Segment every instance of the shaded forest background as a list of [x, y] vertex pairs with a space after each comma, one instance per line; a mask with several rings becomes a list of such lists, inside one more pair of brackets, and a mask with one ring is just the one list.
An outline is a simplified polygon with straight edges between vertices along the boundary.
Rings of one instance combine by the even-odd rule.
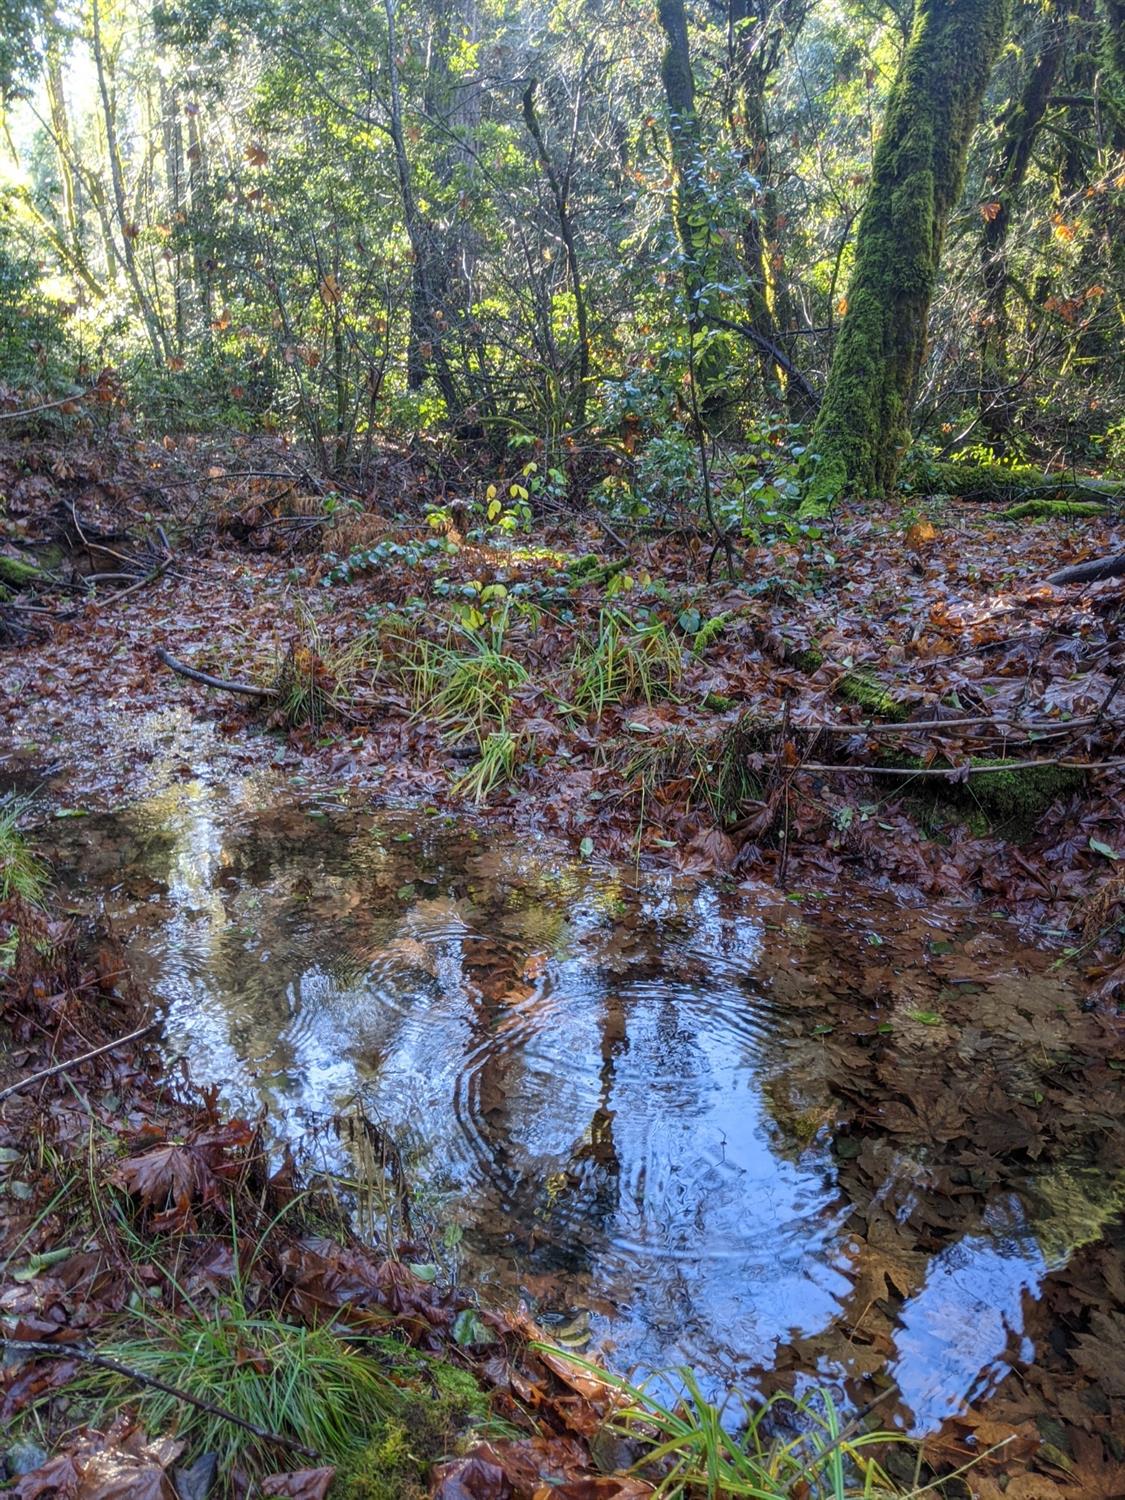
[[613, 514], [648, 516], [684, 498], [742, 526], [804, 497], [807, 514], [845, 491], [951, 488], [935, 461], [964, 458], [1076, 471], [1112, 469], [1125, 458], [1125, 23], [1118, 0], [1019, 5], [789, 0], [684, 5], [683, 0], [492, 4], [479, 0], [298, 0], [292, 4], [87, 0], [66, 7], [6, 0], [0, 235], [0, 372], [8, 414], [53, 401], [64, 416], [127, 400], [132, 417], [154, 431], [263, 430], [298, 436], [326, 473], [360, 475], [386, 438], [428, 431], [485, 445], [495, 460], [537, 447], [533, 502], [558, 506], [580, 490]]

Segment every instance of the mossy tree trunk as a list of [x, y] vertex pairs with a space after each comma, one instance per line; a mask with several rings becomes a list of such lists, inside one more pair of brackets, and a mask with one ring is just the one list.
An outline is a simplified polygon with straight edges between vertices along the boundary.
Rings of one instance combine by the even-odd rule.
[[985, 185], [982, 212], [984, 219], [981, 250], [985, 305], [979, 327], [980, 395], [982, 424], [993, 437], [1000, 437], [1010, 426], [1011, 405], [1004, 393], [1009, 381], [1008, 348], [1008, 242], [1013, 204], [1023, 184], [1044, 115], [1063, 62], [1069, 32], [1068, 17], [1053, 10], [1048, 12], [1046, 33], [1040, 40], [1039, 52], [1030, 65], [1018, 99], [1012, 101]]
[[782, 390], [794, 421], [810, 415], [809, 401], [799, 382], [788, 380], [788, 372], [777, 363], [767, 345], [779, 346], [786, 331], [794, 325], [793, 308], [781, 250], [780, 213], [767, 110], [767, 91], [785, 49], [792, 46], [810, 10], [809, 0], [785, 0], [762, 16], [753, 0], [728, 0], [728, 46], [731, 87], [727, 114], [732, 139], [741, 143], [743, 165], [761, 183], [756, 202], [748, 205], [742, 227], [742, 256], [748, 282], [748, 310], [752, 328], [764, 338], [757, 353], [767, 397], [773, 389]]
[[693, 74], [689, 45], [684, 0], [659, 0], [659, 19], [666, 40], [660, 68], [669, 118], [670, 153], [672, 161], [675, 191], [674, 215], [681, 256], [688, 320], [693, 336], [703, 328], [703, 301], [710, 234], [705, 198], [702, 188], [702, 166]]
[[960, 193], [967, 150], [994, 59], [1003, 40], [1008, 11], [1007, 0], [918, 0], [912, 33], [895, 82], [873, 164], [871, 189], [860, 220], [846, 312], [835, 346], [824, 401], [813, 431], [802, 514], [821, 515], [844, 492], [866, 495], [885, 493], [893, 484], [901, 454], [909, 440], [909, 416], [925, 344], [927, 319], [938, 270], [947, 218]]

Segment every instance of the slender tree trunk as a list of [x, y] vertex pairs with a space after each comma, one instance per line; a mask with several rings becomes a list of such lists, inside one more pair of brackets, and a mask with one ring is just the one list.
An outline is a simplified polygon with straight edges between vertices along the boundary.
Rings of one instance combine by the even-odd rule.
[[162, 364], [171, 354], [162, 326], [144, 285], [137, 262], [134, 245], [136, 227], [129, 219], [124, 179], [117, 136], [115, 112], [109, 89], [107, 62], [102, 42], [99, 8], [99, 0], [93, 0], [91, 11], [93, 52], [102, 111], [110, 176], [119, 229], [121, 234], [123, 260], [157, 363]]
[[[743, 165], [761, 184], [754, 203], [745, 216], [742, 231], [742, 258], [749, 285], [748, 310], [751, 327], [774, 347], [780, 347], [782, 333], [793, 324], [792, 306], [782, 258], [779, 211], [766, 106], [766, 88], [780, 58], [782, 45], [799, 31], [808, 10], [803, 0], [789, 0], [763, 21], [751, 0], [728, 0], [728, 49], [732, 79], [729, 123], [733, 140], [741, 142]], [[793, 382], [763, 346], [758, 354], [764, 388], [783, 390], [793, 417], [807, 417], [810, 408], [798, 382]]]
[[587, 383], [590, 369], [590, 350], [587, 307], [569, 204], [570, 181], [568, 168], [561, 177], [548, 153], [534, 104], [536, 80], [532, 79], [523, 94], [522, 105], [525, 124], [535, 144], [539, 160], [551, 193], [566, 253], [568, 273], [574, 300], [578, 340], [578, 358], [576, 404], [576, 423], [581, 424], [584, 419]]
[[876, 495], [890, 490], [910, 434], [909, 420], [926, 339], [928, 312], [939, 268], [947, 218], [961, 191], [967, 150], [994, 60], [1002, 42], [1007, 21], [1007, 0], [918, 0], [913, 30], [890, 96], [884, 127], [874, 157], [871, 189], [859, 223], [855, 266], [847, 292], [848, 307], [834, 349], [825, 398], [811, 437], [803, 515], [822, 515], [841, 494]]
[[981, 413], [983, 426], [994, 438], [1002, 435], [1010, 426], [1011, 408], [1001, 394], [1009, 379], [1007, 348], [1008, 329], [1007, 304], [1008, 276], [1007, 244], [1013, 206], [1023, 184], [1042, 120], [1061, 68], [1066, 49], [1068, 30], [1065, 15], [1051, 15], [1041, 49], [1031, 67], [1018, 100], [1014, 100], [984, 188], [982, 255], [982, 274], [985, 295], [979, 341]]
[[407, 374], [410, 389], [419, 389], [431, 368], [451, 419], [456, 419], [462, 407], [443, 345], [444, 330], [435, 315], [440, 309], [446, 278], [434, 234], [417, 205], [405, 140], [397, 58], [396, 0], [383, 0], [387, 26], [387, 53], [389, 88], [389, 126], [404, 222], [413, 257]]
[[199, 121], [199, 106], [192, 99], [186, 107], [188, 150], [187, 202], [192, 250], [192, 275], [198, 302], [198, 313], [202, 323], [204, 352], [210, 353], [212, 346], [212, 326], [214, 319], [212, 280], [212, 264], [208, 246], [212, 225], [208, 166], [204, 140]]
[[700, 138], [684, 0], [659, 0], [659, 17], [666, 41], [660, 68], [668, 111], [675, 197], [674, 206], [675, 225], [681, 253], [688, 322], [693, 335], [705, 326], [703, 302], [710, 234], [704, 197], [702, 192]]

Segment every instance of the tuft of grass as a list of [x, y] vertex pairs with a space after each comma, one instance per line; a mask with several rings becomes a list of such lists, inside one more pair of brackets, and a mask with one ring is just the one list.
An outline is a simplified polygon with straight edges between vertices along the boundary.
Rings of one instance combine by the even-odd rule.
[[46, 867], [30, 848], [19, 830], [19, 825], [26, 813], [29, 805], [26, 799], [11, 797], [0, 802], [0, 901], [18, 898], [32, 905], [39, 905], [46, 891], [49, 882]]
[[796, 1494], [807, 1500], [870, 1500], [903, 1494], [865, 1449], [910, 1441], [894, 1432], [854, 1432], [842, 1425], [830, 1393], [823, 1389], [799, 1398], [780, 1393], [758, 1407], [736, 1397], [741, 1419], [732, 1425], [728, 1407], [707, 1401], [691, 1368], [681, 1367], [674, 1371], [682, 1390], [673, 1405], [660, 1401], [651, 1392], [574, 1355], [550, 1350], [604, 1382], [620, 1398], [607, 1423], [612, 1431], [642, 1446], [645, 1451], [633, 1470], [655, 1483], [654, 1495], [669, 1500], [685, 1497], [751, 1497], [755, 1500], [791, 1500]]
[[377, 632], [362, 632], [341, 647], [327, 641], [316, 622], [306, 611], [298, 616], [298, 632], [287, 654], [279, 665], [276, 678], [277, 705], [290, 725], [308, 725], [316, 729], [334, 714], [344, 712], [362, 678], [376, 676], [382, 663]]
[[671, 696], [683, 670], [682, 648], [660, 620], [639, 626], [622, 610], [607, 607], [600, 610], [596, 639], [578, 645], [571, 664], [573, 684], [569, 703], [578, 710], [599, 720], [607, 706], [630, 702], [653, 703], [656, 699]]
[[479, 805], [486, 801], [494, 790], [500, 785], [514, 780], [522, 760], [527, 759], [532, 745], [527, 736], [518, 736], [505, 729], [490, 732], [481, 743], [479, 760], [454, 781], [452, 787], [453, 792], [470, 799]]
[[504, 611], [484, 629], [457, 626], [446, 643], [423, 641], [408, 642], [410, 651], [401, 670], [417, 712], [436, 721], [453, 743], [475, 736], [482, 747], [494, 732], [504, 729], [510, 712], [512, 691], [527, 681], [529, 675], [523, 665], [504, 648], [508, 614]]
[[[145, 1336], [106, 1341], [97, 1350], [102, 1356], [239, 1417], [264, 1431], [297, 1441], [327, 1461], [341, 1462], [356, 1454], [373, 1432], [400, 1416], [406, 1399], [404, 1385], [421, 1365], [421, 1358], [390, 1339], [344, 1339], [325, 1326], [308, 1328], [292, 1325], [270, 1314], [253, 1314], [237, 1303], [216, 1309], [212, 1317], [193, 1312], [180, 1318], [148, 1318]], [[217, 1453], [223, 1472], [236, 1464], [257, 1475], [274, 1471], [284, 1450], [221, 1416], [186, 1404], [166, 1391], [141, 1385], [103, 1367], [90, 1366], [73, 1388], [93, 1397], [101, 1417], [128, 1400], [150, 1431], [164, 1431], [173, 1426], [196, 1449]]]

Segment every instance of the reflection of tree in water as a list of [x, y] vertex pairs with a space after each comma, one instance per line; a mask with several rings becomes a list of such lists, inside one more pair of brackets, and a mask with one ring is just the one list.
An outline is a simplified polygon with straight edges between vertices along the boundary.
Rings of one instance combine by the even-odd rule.
[[814, 1368], [839, 1370], [857, 1404], [863, 1404], [890, 1370], [902, 1383], [901, 1418], [930, 1425], [975, 1390], [984, 1391], [1020, 1353], [1024, 1324], [1049, 1268], [1101, 1233], [1121, 1200], [1113, 1185], [1125, 1170], [1125, 1133], [1093, 1105], [1091, 1064], [1105, 1046], [1064, 985], [1011, 964], [984, 984], [943, 985], [940, 973], [908, 971], [902, 983], [864, 992], [862, 957], [849, 962], [840, 941], [834, 944], [834, 968], [852, 977], [847, 991], [826, 973], [821, 1007], [806, 1009], [804, 1036], [794, 1038], [767, 1091], [776, 1122], [796, 1152], [831, 1139], [839, 1189], [850, 1210], [838, 1255], [853, 1285], [829, 1327], [789, 1343], [770, 1379]]

